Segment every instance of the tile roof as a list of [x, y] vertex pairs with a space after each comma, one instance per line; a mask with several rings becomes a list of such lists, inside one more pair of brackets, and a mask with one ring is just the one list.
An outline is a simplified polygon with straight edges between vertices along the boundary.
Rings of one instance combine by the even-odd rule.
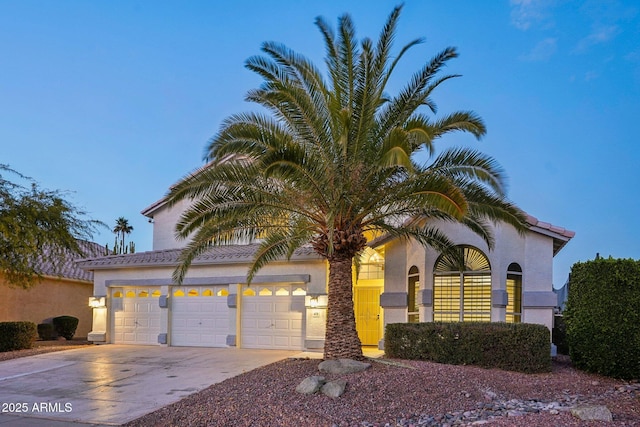
[[[88, 270], [129, 267], [154, 266], [177, 266], [179, 255], [183, 249], [167, 249], [154, 251], [140, 252], [132, 254], [116, 255], [88, 258], [76, 261], [79, 267]], [[247, 245], [230, 245], [213, 247], [205, 253], [200, 255], [193, 261], [192, 265], [246, 263], [251, 261], [259, 245], [254, 243]], [[291, 260], [317, 260], [321, 259], [310, 246], [303, 246], [295, 251]]]
[[[58, 263], [53, 264], [45, 259], [41, 256], [36, 259], [36, 268], [43, 276], [58, 277], [69, 279], [93, 282], [93, 273], [80, 268], [75, 261], [78, 259], [78, 255], [65, 251]], [[105, 247], [93, 242], [82, 240], [77, 240], [84, 257], [91, 257], [100, 256], [105, 253]], [[52, 248], [43, 247], [42, 252], [48, 255]]]
[[531, 226], [531, 230], [547, 235], [553, 238], [553, 255], [555, 256], [566, 244], [569, 240], [575, 236], [575, 232], [564, 228], [553, 225], [549, 223], [540, 221], [536, 218], [528, 214], [527, 215], [527, 223]]
[[527, 223], [532, 226], [537, 227], [544, 230], [548, 230], [559, 235], [570, 239], [575, 236], [575, 232], [564, 228], [552, 225], [552, 224], [540, 221], [536, 218], [528, 214], [527, 215]]

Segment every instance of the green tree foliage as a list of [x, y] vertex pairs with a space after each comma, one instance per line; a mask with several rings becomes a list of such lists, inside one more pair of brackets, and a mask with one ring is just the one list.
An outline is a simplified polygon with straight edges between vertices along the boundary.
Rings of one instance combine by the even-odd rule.
[[570, 356], [574, 364], [579, 368], [587, 371], [617, 378], [634, 379], [640, 378], [640, 261], [629, 259], [596, 258], [592, 261], [574, 264], [571, 271], [567, 307], [564, 313]]
[[[449, 148], [433, 159], [435, 140], [451, 132], [468, 132], [478, 138], [485, 134], [484, 122], [472, 111], [457, 111], [434, 119], [422, 111], [436, 113], [433, 90], [456, 75], [439, 75], [444, 65], [457, 56], [456, 48], [446, 48], [425, 63], [399, 92], [392, 95], [388, 84], [398, 63], [407, 51], [422, 42], [417, 38], [392, 54], [392, 47], [401, 8], [392, 11], [377, 41], [365, 38], [358, 42], [350, 15], [340, 17], [336, 32], [322, 17], [315, 20], [325, 42], [326, 77], [310, 60], [279, 43], [267, 42], [262, 45], [263, 55], [249, 58], [245, 66], [265, 80], [259, 88], [249, 91], [246, 99], [263, 107], [268, 113], [236, 114], [226, 119], [206, 150], [208, 165], [188, 176], [172, 188], [167, 198], [172, 205], [182, 200], [193, 201], [177, 225], [177, 235], [190, 240], [180, 257], [181, 265], [174, 273], [174, 281], [181, 282], [191, 262], [211, 246], [260, 239], [260, 244], [248, 273], [249, 282], [267, 262], [290, 257], [302, 245], [310, 244], [329, 264], [327, 323], [324, 358], [362, 358], [362, 353], [355, 326], [352, 289], [352, 262], [371, 238], [385, 234], [399, 238], [414, 238], [420, 243], [444, 250], [453, 245], [432, 223], [433, 218], [465, 224], [493, 245], [489, 222], [503, 220], [523, 231], [525, 215], [505, 199], [503, 171], [492, 158], [469, 148]], [[417, 152], [433, 155], [426, 163], [418, 163]]]
[[[42, 189], [31, 179], [22, 175], [5, 165], [0, 164], [0, 269], [6, 282], [10, 285], [25, 288], [33, 286], [41, 276], [40, 266], [45, 263], [55, 267], [61, 264], [69, 254], [83, 255], [76, 238], [90, 240], [92, 234], [101, 223], [97, 221], [84, 218], [86, 213], [64, 199], [61, 192]], [[14, 181], [7, 180], [7, 174], [15, 177]]]
[[108, 244], [105, 247], [105, 255], [117, 255], [131, 253], [135, 253], [135, 243], [130, 241], [128, 245], [126, 245], [125, 240], [126, 235], [131, 233], [133, 231], [133, 227], [129, 225], [128, 221], [125, 217], [120, 217], [116, 220], [116, 224], [113, 229], [113, 233], [116, 234], [114, 243], [113, 250], [110, 250]]
[[115, 235], [116, 233], [116, 242], [114, 245], [114, 252], [116, 251], [115, 247], [118, 247], [117, 252], [123, 254], [127, 252], [127, 247], [125, 241], [126, 235], [131, 233], [133, 231], [133, 227], [129, 225], [128, 221], [125, 217], [120, 217], [116, 220], [116, 224], [112, 230]]

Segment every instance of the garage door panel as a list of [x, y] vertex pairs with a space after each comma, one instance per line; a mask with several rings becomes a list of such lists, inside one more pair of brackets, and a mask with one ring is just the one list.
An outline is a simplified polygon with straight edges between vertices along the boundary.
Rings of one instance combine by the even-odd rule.
[[263, 346], [271, 346], [273, 343], [273, 337], [269, 336], [258, 336], [257, 344]]
[[184, 290], [181, 296], [176, 296], [181, 288], [174, 288], [171, 306], [171, 346], [221, 347], [225, 347], [229, 326], [229, 313], [226, 301], [226, 293], [220, 293], [221, 287], [208, 287], [190, 287]]
[[185, 319], [175, 319], [174, 317], [173, 322], [173, 326], [179, 328], [186, 328], [187, 326], [187, 320]]
[[[274, 312], [277, 313], [289, 313], [291, 310], [291, 306], [290, 302], [275, 302], [274, 305]], [[282, 297], [285, 298], [287, 297]]]
[[254, 319], [247, 318], [243, 319], [243, 327], [249, 328], [251, 329], [255, 329], [258, 327], [258, 323], [257, 319]]
[[284, 330], [293, 330], [292, 326], [293, 322], [287, 319], [275, 319], [274, 324], [273, 324], [275, 329]]
[[293, 340], [291, 340], [291, 338], [287, 336], [274, 336], [273, 339], [274, 345], [280, 347], [287, 347], [291, 345]]
[[135, 320], [135, 322], [136, 326], [144, 328], [147, 328], [151, 326], [149, 320], [150, 319], [140, 318], [139, 318]]
[[113, 327], [113, 342], [124, 344], [157, 344], [157, 337], [160, 332], [160, 310], [157, 296], [152, 295], [152, 289], [141, 287], [133, 288], [117, 288], [112, 290], [111, 307]]
[[201, 324], [204, 327], [210, 329], [215, 329], [217, 323], [216, 322], [214, 319], [202, 319]]
[[260, 289], [254, 295], [248, 289], [242, 294], [241, 313], [241, 346], [247, 348], [284, 349], [303, 349], [303, 326], [304, 296], [299, 290], [300, 286], [295, 287], [298, 292], [294, 295], [291, 287], [279, 285], [277, 286], [261, 285]]
[[[260, 313], [270, 313], [274, 310], [272, 305], [268, 302], [261, 302], [259, 303], [258, 304], [258, 310], [256, 310]], [[256, 297], [259, 298], [263, 298], [261, 297]]]

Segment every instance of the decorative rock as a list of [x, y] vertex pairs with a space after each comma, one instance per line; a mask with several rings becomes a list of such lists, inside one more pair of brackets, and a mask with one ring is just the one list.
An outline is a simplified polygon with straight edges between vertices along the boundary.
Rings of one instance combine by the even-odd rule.
[[325, 383], [325, 378], [321, 376], [312, 376], [304, 379], [296, 388], [296, 392], [303, 394], [313, 394], [320, 390]]
[[321, 391], [324, 394], [330, 397], [335, 398], [340, 397], [344, 393], [347, 381], [342, 379], [332, 381], [328, 382], [322, 386]]
[[484, 397], [485, 399], [490, 401], [495, 399], [497, 398], [497, 394], [494, 392], [489, 390], [485, 390], [484, 393]]
[[610, 411], [606, 406], [600, 405], [593, 406], [582, 406], [576, 407], [571, 410], [571, 414], [578, 418], [582, 420], [591, 420], [608, 421], [612, 421], [612, 415]]
[[325, 360], [319, 364], [318, 369], [322, 372], [341, 375], [363, 371], [372, 365], [369, 363], [361, 362], [350, 359], [338, 359], [336, 360]]

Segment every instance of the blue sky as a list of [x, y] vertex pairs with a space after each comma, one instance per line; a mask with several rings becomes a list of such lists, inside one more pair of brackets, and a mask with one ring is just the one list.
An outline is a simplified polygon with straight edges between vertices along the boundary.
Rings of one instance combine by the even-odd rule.
[[[152, 227], [139, 212], [164, 195], [170, 185], [201, 164], [205, 145], [226, 116], [254, 108], [243, 100], [247, 91], [259, 85], [261, 80], [242, 66], [249, 56], [258, 54], [262, 41], [280, 41], [322, 65], [323, 44], [313, 19], [320, 15], [335, 24], [338, 16], [348, 11], [354, 19], [359, 36], [376, 38], [395, 1], [247, 1], [222, 2], [114, 1], [109, 2], [4, 0], [0, 2], [0, 162], [34, 178], [45, 188], [69, 191], [69, 199], [112, 227], [117, 217], [124, 215], [135, 228], [131, 236], [139, 251], [151, 249]], [[426, 61], [448, 45], [457, 47], [461, 56], [450, 62], [446, 71], [464, 76], [447, 82], [433, 95], [440, 112], [472, 109], [484, 118], [489, 134], [478, 143], [467, 135], [456, 135], [439, 140], [439, 147], [469, 144], [495, 157], [509, 174], [509, 198], [537, 219], [576, 231], [576, 236], [554, 259], [554, 286], [562, 286], [573, 262], [591, 259], [597, 254], [640, 259], [640, 190], [640, 150], [633, 130], [640, 116], [640, 6], [634, 1], [556, 1], [552, 0], [456, 1], [407, 0], [402, 13], [396, 47], [422, 36], [427, 41], [407, 54], [390, 89], [397, 89]], [[95, 236], [97, 243], [112, 243], [114, 235], [107, 229]]]

